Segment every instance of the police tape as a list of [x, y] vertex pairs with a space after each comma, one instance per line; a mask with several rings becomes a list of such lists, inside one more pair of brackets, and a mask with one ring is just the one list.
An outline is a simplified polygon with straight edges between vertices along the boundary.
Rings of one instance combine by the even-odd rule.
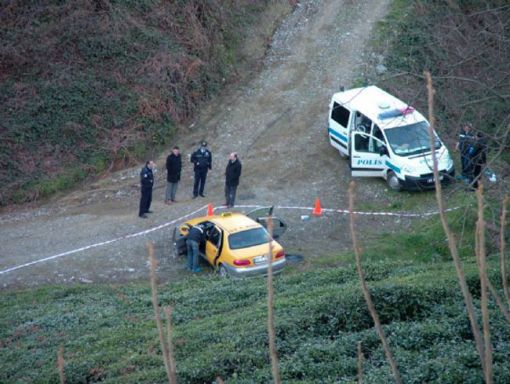
[[2, 275], [13, 271], [31, 266], [37, 264], [52, 260], [84, 251], [106, 245], [114, 243], [119, 241], [137, 237], [142, 236], [147, 234], [161, 229], [167, 227], [188, 217], [196, 214], [202, 210], [206, 209], [208, 206], [202, 206], [202, 207], [192, 212], [170, 221], [143, 231], [138, 232], [118, 237], [117, 238], [89, 245], [79, 248], [71, 250], [47, 257], [29, 262], [24, 264], [11, 267], [0, 271], [0, 275]]
[[[382, 211], [380, 212], [364, 211], [353, 211], [353, 214], [357, 215], [374, 216], [385, 216], [408, 217], [426, 217], [440, 214], [439, 211], [434, 211], [418, 213], [406, 212], [387, 212]], [[302, 210], [313, 211], [315, 207], [289, 206], [281, 206], [275, 205], [274, 208], [275, 209]], [[322, 212], [337, 213], [346, 214], [350, 214], [350, 210], [342, 209], [320, 208]], [[270, 207], [271, 206], [257, 205], [236, 205], [235, 208], [250, 208], [254, 209]], [[459, 209], [460, 207], [451, 208], [445, 209], [445, 212], [449, 212], [454, 211]], [[213, 209], [222, 209], [227, 208], [224, 206], [219, 206]]]
[[[179, 217], [170, 221], [143, 231], [138, 232], [126, 235], [67, 251], [23, 264], [11, 267], [0, 271], [1, 275], [34, 265], [74, 254], [80, 252], [107, 245], [120, 241], [145, 235], [167, 227], [176, 223], [203, 210], [208, 210], [208, 204], [185, 215]], [[409, 217], [425, 217], [439, 214], [439, 211], [426, 212], [422, 213], [396, 212], [378, 212], [354, 211], [353, 214], [358, 215], [386, 216]], [[277, 205], [273, 207], [277, 209], [300, 210], [313, 211], [314, 207], [288, 206], [281, 206]], [[349, 214], [349, 210], [341, 209], [322, 208], [322, 212]], [[249, 208], [256, 209], [265, 208], [271, 206], [257, 205], [236, 205], [236, 208]], [[445, 213], [459, 209], [460, 207], [446, 209]], [[228, 208], [225, 206], [219, 206], [212, 208], [215, 210]]]

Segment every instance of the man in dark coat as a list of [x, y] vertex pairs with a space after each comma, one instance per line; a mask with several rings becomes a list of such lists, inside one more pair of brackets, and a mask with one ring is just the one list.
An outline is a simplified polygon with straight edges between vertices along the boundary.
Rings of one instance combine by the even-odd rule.
[[474, 143], [475, 139], [475, 134], [472, 127], [470, 123], [465, 123], [460, 131], [459, 136], [455, 149], [460, 152], [461, 156], [461, 171], [462, 179], [466, 182], [472, 181], [474, 168], [472, 161], [472, 157], [468, 153], [470, 149]]
[[229, 155], [229, 160], [226, 168], [225, 175], [225, 195], [226, 201], [225, 205], [229, 208], [233, 207], [235, 202], [236, 192], [237, 187], [239, 184], [239, 179], [241, 174], [242, 166], [237, 154], [234, 152]]
[[205, 230], [201, 224], [191, 227], [188, 233], [186, 242], [187, 246], [187, 267], [189, 271], [196, 272], [200, 272], [201, 270], [198, 266], [198, 258], [200, 242], [201, 243], [205, 241]]
[[153, 213], [150, 211], [150, 207], [152, 199], [152, 191], [154, 182], [153, 171], [155, 164], [152, 160], [148, 160], [142, 169], [140, 173], [141, 189], [141, 196], [139, 210], [139, 218], [147, 218], [147, 213]]
[[470, 181], [472, 188], [477, 189], [478, 187], [478, 183], [481, 177], [482, 171], [486, 163], [488, 148], [487, 140], [484, 135], [479, 131], [476, 136], [474, 144], [469, 149], [470, 160], [473, 166], [473, 172]]
[[182, 165], [180, 151], [178, 146], [174, 146], [171, 154], [167, 157], [166, 161], [167, 177], [167, 185], [165, 199], [165, 204], [171, 204], [171, 202], [176, 202], [175, 198], [179, 181], [180, 181]]
[[205, 197], [204, 193], [204, 189], [207, 176], [207, 172], [212, 169], [212, 156], [211, 152], [207, 148], [207, 142], [203, 141], [199, 149], [194, 152], [191, 156], [191, 161], [194, 165], [194, 179], [193, 194], [193, 198], [196, 198], [199, 194], [201, 197]]

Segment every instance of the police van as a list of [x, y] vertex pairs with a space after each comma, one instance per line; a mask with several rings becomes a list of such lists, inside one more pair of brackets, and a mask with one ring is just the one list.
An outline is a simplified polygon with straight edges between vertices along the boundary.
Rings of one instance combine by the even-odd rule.
[[[331, 145], [339, 150], [341, 156], [348, 157], [352, 176], [383, 177], [392, 190], [418, 190], [434, 188], [433, 165], [429, 134], [429, 124], [423, 115], [407, 104], [375, 86], [369, 86], [334, 93], [330, 104], [328, 124], [328, 134]], [[453, 162], [447, 149], [434, 131], [434, 146], [438, 163], [439, 177], [443, 183], [453, 179], [455, 172]]]

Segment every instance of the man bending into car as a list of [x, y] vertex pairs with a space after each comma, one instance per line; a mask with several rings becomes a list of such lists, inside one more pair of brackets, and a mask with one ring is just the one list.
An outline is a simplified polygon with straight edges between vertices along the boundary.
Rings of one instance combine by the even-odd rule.
[[191, 228], [188, 233], [186, 242], [187, 246], [187, 269], [193, 272], [197, 273], [201, 271], [198, 264], [199, 245], [205, 241], [205, 233], [204, 228], [200, 225], [196, 225]]

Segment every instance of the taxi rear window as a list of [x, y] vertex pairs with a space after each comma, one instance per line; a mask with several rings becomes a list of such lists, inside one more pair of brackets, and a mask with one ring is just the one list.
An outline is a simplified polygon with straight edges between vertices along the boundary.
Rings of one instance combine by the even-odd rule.
[[228, 240], [230, 249], [238, 249], [247, 248], [269, 242], [269, 236], [267, 232], [264, 228], [260, 227], [239, 232], [229, 235]]

